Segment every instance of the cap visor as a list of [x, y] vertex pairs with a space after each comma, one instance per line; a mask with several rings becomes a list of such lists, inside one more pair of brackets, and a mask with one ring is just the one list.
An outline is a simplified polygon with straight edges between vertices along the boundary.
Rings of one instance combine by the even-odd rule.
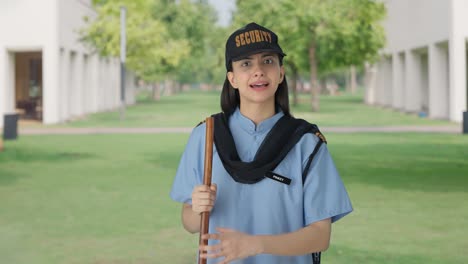
[[267, 52], [280, 55], [284, 57], [286, 54], [280, 51], [273, 49], [260, 49], [245, 53], [241, 56], [240, 56], [233, 58], [232, 59], [233, 63], [234, 61], [238, 61], [248, 57], [248, 56], [260, 53]]

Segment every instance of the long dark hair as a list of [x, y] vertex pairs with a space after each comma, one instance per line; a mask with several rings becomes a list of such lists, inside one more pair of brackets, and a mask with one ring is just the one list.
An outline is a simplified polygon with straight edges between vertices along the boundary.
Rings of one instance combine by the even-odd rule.
[[[223, 86], [220, 99], [221, 108], [224, 113], [228, 115], [232, 114], [236, 109], [236, 108], [240, 106], [240, 98], [239, 94], [238, 89], [234, 89], [231, 85], [229, 81], [226, 76]], [[275, 94], [275, 105], [281, 109], [286, 116], [291, 116], [289, 104], [288, 90], [288, 86], [286, 76], [284, 76], [283, 80], [278, 86], [278, 88]], [[281, 57], [280, 62], [282, 66], [282, 59]], [[230, 68], [232, 71], [232, 66]]]

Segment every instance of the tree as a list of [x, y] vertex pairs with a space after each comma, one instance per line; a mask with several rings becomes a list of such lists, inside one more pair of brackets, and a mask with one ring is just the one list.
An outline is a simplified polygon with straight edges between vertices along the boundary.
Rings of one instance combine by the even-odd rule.
[[319, 111], [319, 94], [318, 75], [353, 65], [361, 65], [365, 62], [375, 60], [378, 51], [384, 46], [384, 31], [379, 22], [385, 14], [385, 5], [372, 0], [275, 0], [266, 5], [259, 1], [253, 1], [237, 0], [238, 12], [235, 16], [237, 22], [244, 22], [253, 18], [268, 27], [274, 29], [283, 40], [281, 44], [288, 56], [286, 63], [294, 74], [308, 70], [310, 74], [312, 111]]
[[304, 37], [307, 38], [311, 85], [312, 105], [312, 111], [319, 111], [319, 88], [317, 78], [318, 71], [326, 72], [335, 69], [353, 65], [361, 65], [365, 62], [375, 60], [378, 51], [384, 46], [384, 32], [382, 26], [378, 24], [385, 14], [385, 7], [383, 3], [378, 3], [372, 0], [338, 0], [334, 1], [306, 0], [294, 1], [294, 6], [290, 0], [284, 0], [285, 7], [289, 12], [293, 12], [297, 27]]
[[175, 39], [171, 38], [166, 24], [161, 20], [155, 19], [151, 11], [156, 6], [163, 6], [162, 1], [138, 0], [139, 1], [132, 0], [110, 1], [101, 0], [99, 1], [94, 1], [98, 15], [94, 20], [88, 19], [88, 26], [81, 31], [83, 40], [102, 56], [109, 56], [118, 57], [120, 53], [120, 7], [124, 5], [127, 9], [126, 29], [127, 41], [127, 52], [126, 67], [132, 70], [142, 79], [149, 82], [153, 82], [161, 80], [167, 72], [167, 67], [175, 67], [179, 64], [183, 57], [190, 53], [186, 40], [182, 39]]
[[214, 74], [215, 70], [223, 67], [220, 61], [223, 39], [221, 35], [222, 31], [216, 24], [217, 17], [214, 8], [205, 1], [197, 1], [181, 0], [176, 4], [174, 0], [167, 0], [167, 2], [174, 2], [170, 5], [166, 5], [166, 10], [155, 10], [155, 15], [161, 18], [167, 24], [171, 38], [178, 40], [186, 40], [190, 52], [189, 56], [184, 56], [178, 66], [173, 69], [174, 77], [179, 81], [185, 83], [206, 82], [217, 78]]
[[213, 72], [219, 72], [223, 69], [222, 56], [223, 38], [219, 36], [224, 34], [223, 30], [216, 26], [216, 15], [214, 9], [204, 0], [193, 1], [187, 0], [121, 0], [117, 1], [101, 0], [94, 0], [93, 3], [99, 16], [92, 20], [88, 19], [88, 26], [82, 30], [83, 40], [87, 42], [102, 56], [118, 56], [120, 51], [119, 40], [119, 10], [122, 5], [127, 7], [127, 68], [131, 69], [142, 79], [153, 84], [153, 94], [158, 95], [158, 82], [165, 80], [175, 80], [180, 82], [191, 83], [212, 80], [216, 76]]

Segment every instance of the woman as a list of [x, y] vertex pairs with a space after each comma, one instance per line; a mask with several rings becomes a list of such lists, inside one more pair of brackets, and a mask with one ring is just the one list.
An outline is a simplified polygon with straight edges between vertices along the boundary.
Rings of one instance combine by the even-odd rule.
[[285, 55], [278, 43], [277, 34], [253, 22], [231, 34], [226, 43], [226, 65], [227, 73], [221, 96], [222, 113], [215, 115], [215, 143], [213, 155], [212, 182], [211, 188], [202, 184], [204, 160], [205, 124], [201, 124], [193, 130], [181, 159], [171, 192], [171, 199], [183, 203], [182, 220], [185, 229], [192, 233], [200, 232], [200, 213], [210, 211], [210, 232], [203, 237], [209, 240], [209, 246], [199, 246], [205, 253], [198, 257], [209, 259], [207, 263], [313, 263], [311, 253], [325, 251], [330, 244], [331, 224], [352, 211], [351, 202], [335, 167], [322, 136], [316, 126], [292, 117], [289, 110], [287, 82], [282, 61]]

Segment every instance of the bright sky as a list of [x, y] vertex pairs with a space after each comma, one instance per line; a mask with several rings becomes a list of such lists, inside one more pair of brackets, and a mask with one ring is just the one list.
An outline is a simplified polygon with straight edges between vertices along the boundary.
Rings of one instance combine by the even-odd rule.
[[219, 23], [221, 26], [225, 26], [229, 25], [231, 17], [231, 13], [235, 8], [235, 0], [208, 0], [209, 3], [214, 6], [217, 11], [218, 9], [218, 13]]

